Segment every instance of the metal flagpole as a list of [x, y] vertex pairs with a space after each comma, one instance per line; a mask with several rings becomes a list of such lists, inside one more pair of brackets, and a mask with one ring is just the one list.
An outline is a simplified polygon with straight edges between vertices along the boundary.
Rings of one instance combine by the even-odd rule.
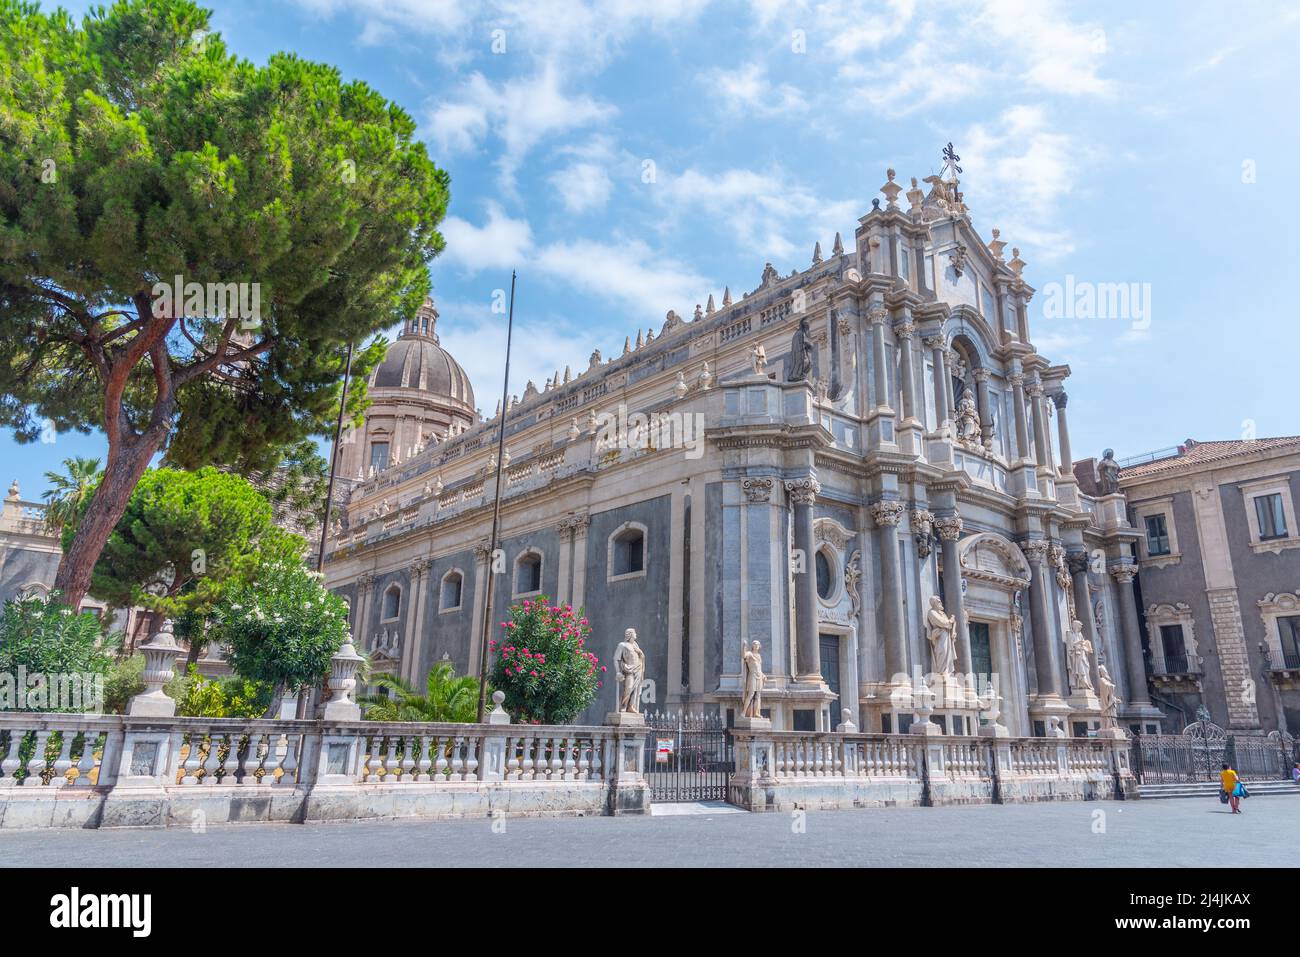
[[491, 629], [494, 568], [497, 546], [503, 478], [503, 460], [508, 404], [509, 375], [516, 277], [516, 272], [512, 270], [510, 299], [508, 312], [507, 343], [499, 428], [496, 483], [493, 516], [488, 555], [488, 565], [479, 652], [478, 672], [479, 684], [477, 712], [477, 723], [481, 724], [485, 721], [487, 654], [488, 637]]
[[345, 411], [353, 353], [353, 343], [349, 341], [348, 346], [344, 380], [337, 420], [333, 447], [331, 451], [331, 463], [328, 482], [324, 519], [323, 518], [318, 557], [318, 572], [323, 573], [326, 542], [330, 524], [330, 514], [332, 510], [333, 493], [339, 457], [339, 446]]

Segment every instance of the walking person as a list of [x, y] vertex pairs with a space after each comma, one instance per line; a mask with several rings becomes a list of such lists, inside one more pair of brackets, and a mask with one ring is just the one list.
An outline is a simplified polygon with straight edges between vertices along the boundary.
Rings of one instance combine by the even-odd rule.
[[1228, 802], [1231, 807], [1231, 813], [1240, 814], [1240, 795], [1241, 785], [1238, 773], [1227, 763], [1223, 763], [1220, 775], [1222, 791], [1228, 795]]
[[1293, 781], [1293, 782], [1300, 786], [1300, 760], [1294, 764], [1291, 772]]

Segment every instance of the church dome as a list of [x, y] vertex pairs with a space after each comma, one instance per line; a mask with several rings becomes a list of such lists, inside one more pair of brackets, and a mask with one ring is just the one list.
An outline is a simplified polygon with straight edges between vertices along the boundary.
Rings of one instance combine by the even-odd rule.
[[372, 372], [369, 381], [370, 388], [414, 389], [438, 397], [450, 398], [472, 410], [475, 406], [473, 390], [468, 376], [458, 362], [441, 347], [436, 330], [438, 312], [430, 299], [425, 304], [389, 347], [383, 360]]

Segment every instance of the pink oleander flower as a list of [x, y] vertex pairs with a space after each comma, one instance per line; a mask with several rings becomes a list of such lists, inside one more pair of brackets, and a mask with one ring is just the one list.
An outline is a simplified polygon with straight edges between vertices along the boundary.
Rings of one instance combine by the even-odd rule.
[[607, 666], [605, 666], [601, 665], [600, 670], [603, 674], [607, 672]]

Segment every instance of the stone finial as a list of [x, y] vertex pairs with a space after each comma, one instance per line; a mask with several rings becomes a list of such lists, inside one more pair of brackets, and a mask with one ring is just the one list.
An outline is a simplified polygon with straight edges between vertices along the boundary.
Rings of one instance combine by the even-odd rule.
[[569, 365], [566, 365], [564, 372], [563, 381], [564, 384], [567, 384], [572, 381], [572, 377], [570, 367]]
[[678, 399], [684, 398], [689, 391], [689, 387], [685, 380], [684, 373], [679, 370], [674, 388], [674, 393]]
[[822, 263], [822, 254], [819, 240], [815, 244], [812, 257], [812, 264], [815, 265]]
[[715, 303], [713, 294], [710, 293], [707, 300], [705, 309], [706, 315], [710, 315], [716, 311]]
[[17, 479], [14, 479], [9, 488], [7, 498], [8, 501], [17, 501], [21, 499], [19, 483]]
[[600, 350], [596, 349], [591, 354], [590, 359], [589, 370], [598, 367], [603, 362]]
[[437, 495], [441, 493], [444, 487], [444, 486], [439, 473], [435, 473], [433, 484], [433, 494]]
[[1012, 247], [1013, 259], [1007, 264], [1016, 275], [1020, 275], [1026, 263], [1020, 257], [1020, 249]]
[[857, 728], [853, 720], [853, 712], [849, 709], [845, 707], [842, 711], [842, 721], [836, 726], [836, 731], [842, 733], [857, 733]]
[[328, 681], [331, 697], [323, 708], [323, 719], [327, 721], [352, 721], [359, 720], [361, 716], [360, 706], [350, 697], [356, 686], [355, 676], [363, 659], [357, 652], [350, 639], [347, 639], [331, 659], [331, 672]]
[[730, 306], [733, 301], [728, 285], [727, 287], [724, 287], [723, 301], [723, 306], [726, 307]]
[[131, 698], [128, 704], [127, 714], [154, 717], [165, 717], [174, 716], [176, 712], [176, 701], [165, 694], [164, 687], [174, 676], [174, 664], [181, 651], [174, 638], [172, 620], [164, 619], [159, 629], [148, 642], [138, 648], [145, 656], [145, 667], [142, 675], [145, 685], [145, 691]]
[[844, 248], [840, 232], [836, 231], [834, 239], [832, 253], [833, 256], [842, 256], [844, 253]]
[[494, 706], [493, 710], [487, 715], [487, 723], [492, 724], [509, 724], [511, 719], [508, 713], [504, 710], [503, 705], [505, 698], [505, 693], [500, 690], [495, 690], [492, 695], [492, 699]]
[[916, 214], [920, 212], [923, 206], [924, 196], [924, 190], [919, 188], [917, 177], [912, 177], [910, 181], [912, 187], [907, 191], [906, 195], [910, 205], [909, 212]]
[[647, 346], [654, 340], [655, 334], [653, 328], [649, 328], [647, 331], [645, 342]]
[[701, 305], [697, 303], [694, 310], [693, 317], [693, 321], [700, 321], [703, 317], [703, 309]]
[[511, 459], [511, 454], [508, 446], [503, 448], [502, 460], [501, 463], [503, 469], [509, 466]]
[[1000, 239], [1000, 229], [994, 228], [992, 231], [992, 239], [987, 245], [991, 255], [999, 262], [1003, 262], [1003, 250], [1007, 244]]
[[571, 418], [571, 425], [568, 431], [568, 437], [570, 441], [576, 441], [581, 435], [581, 429], [578, 424], [576, 416]]
[[879, 190], [886, 196], [886, 206], [887, 210], [893, 211], [898, 209], [897, 199], [900, 193], [903, 191], [901, 186], [894, 182], [895, 171], [892, 168], [887, 170], [887, 181]]
[[709, 364], [706, 360], [703, 362], [701, 371], [698, 379], [701, 389], [707, 390], [712, 387], [713, 377]]
[[622, 355], [626, 356], [632, 351], [631, 344], [630, 335], [625, 338], [625, 343], [623, 349]]

